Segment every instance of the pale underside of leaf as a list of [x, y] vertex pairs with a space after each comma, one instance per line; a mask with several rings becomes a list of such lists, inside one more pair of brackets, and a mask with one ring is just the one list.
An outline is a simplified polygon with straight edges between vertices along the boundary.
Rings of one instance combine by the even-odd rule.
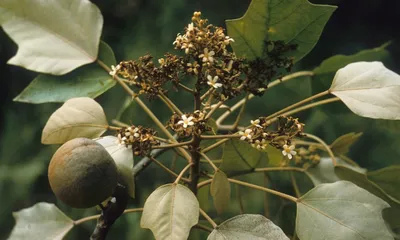
[[276, 226], [273, 222], [261, 215], [251, 214], [244, 214], [233, 217], [222, 223], [209, 235], [208, 240], [228, 240], [235, 239], [239, 240], [243, 239], [250, 240], [287, 240], [289, 239], [278, 226]]
[[7, 62], [10, 64], [21, 66], [30, 70], [57, 75], [62, 75], [82, 65], [95, 61], [97, 57], [100, 38], [103, 23], [103, 19], [99, 9], [92, 3], [87, 0], [61, 0], [57, 1], [23, 0], [18, 1], [12, 0], [0, 0], [0, 23], [5, 31], [18, 45], [18, 51], [16, 55]]
[[265, 41], [274, 41], [281, 40], [289, 44], [296, 44], [298, 47], [296, 51], [289, 54], [294, 57], [294, 61], [298, 61], [303, 57], [315, 46], [324, 27], [336, 7], [325, 5], [316, 5], [304, 0], [287, 1], [285, 0], [253, 0], [250, 5], [244, 16], [240, 18], [226, 21], [228, 34], [236, 40], [232, 45], [235, 52], [238, 56], [245, 57], [251, 60], [262, 56], [265, 45]]
[[[41, 74], [34, 79], [14, 100], [15, 101], [38, 104], [40, 103], [53, 102], [64, 102], [71, 98], [80, 97], [86, 97], [95, 98], [113, 87], [117, 82], [96, 62], [81, 67], [69, 73], [62, 76], [56, 76], [49, 74]], [[102, 61], [109, 66], [114, 65], [116, 62], [114, 54], [111, 48], [105, 43], [101, 41], [100, 46], [98, 59]]]
[[186, 240], [189, 235], [191, 227], [198, 223], [199, 213], [199, 204], [195, 195], [187, 188], [182, 185], [176, 184], [167, 184], [156, 189], [148, 198], [145, 203], [140, 225], [143, 228], [149, 228], [153, 233], [157, 240]]
[[29, 208], [24, 209], [17, 212], [13, 213], [16, 223], [12, 232], [8, 239], [11, 240], [34, 239], [49, 240], [62, 240], [65, 235], [73, 228], [73, 221], [57, 208], [54, 204], [45, 203], [41, 202], [43, 203], [38, 203], [33, 206]]
[[42, 144], [60, 144], [77, 137], [95, 138], [100, 136], [106, 131], [108, 124], [103, 109], [97, 102], [90, 98], [82, 97], [84, 98], [74, 98], [69, 100], [52, 114], [42, 132]]
[[352, 183], [344, 181], [341, 181], [329, 184], [323, 184], [319, 185], [300, 198], [297, 203], [297, 209], [296, 230], [300, 239], [316, 240], [325, 239], [355, 239], [364, 240], [368, 239], [373, 240], [377, 239], [388, 240], [393, 238], [389, 232], [382, 217], [382, 210], [390, 206], [386, 202]]
[[334, 79], [331, 87], [329, 91], [338, 97], [355, 113], [360, 116], [378, 119], [400, 119], [400, 76], [386, 68], [384, 66], [381, 62], [356, 62], [348, 65], [337, 72]]

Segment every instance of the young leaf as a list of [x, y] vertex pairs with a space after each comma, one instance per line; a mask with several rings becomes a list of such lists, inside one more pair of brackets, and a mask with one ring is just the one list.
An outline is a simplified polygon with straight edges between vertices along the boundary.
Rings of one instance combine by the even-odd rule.
[[400, 119], [400, 76], [388, 69], [380, 62], [356, 62], [348, 65], [342, 69], [338, 70], [329, 91], [338, 97], [356, 114], [365, 117], [380, 119]]
[[143, 228], [147, 228], [151, 230], [157, 240], [185, 240], [188, 238], [191, 227], [198, 223], [199, 213], [199, 204], [196, 197], [189, 189], [182, 185], [178, 184], [167, 184], [156, 189], [148, 198], [145, 203], [140, 225]]
[[134, 160], [132, 150], [124, 146], [119, 144], [117, 137], [113, 136], [105, 136], [97, 139], [96, 138], [96, 142], [100, 143], [107, 151], [111, 155], [115, 162], [117, 166], [119, 173], [119, 177], [118, 181], [122, 184], [127, 187], [128, 193], [133, 199], [135, 196], [135, 192], [134, 177], [132, 173], [133, 166], [134, 164]]
[[102, 108], [95, 100], [86, 97], [76, 98], [71, 99], [66, 102], [50, 116], [50, 117], [42, 132], [42, 144], [61, 144], [71, 139], [80, 137], [93, 138], [99, 137], [107, 130], [108, 124], [105, 114]]
[[225, 145], [223, 150], [222, 163], [220, 167], [224, 172], [228, 172], [248, 170], [254, 168], [261, 159], [266, 158], [266, 153], [259, 151], [255, 148], [254, 148], [249, 144], [245, 142], [238, 139], [230, 139]]
[[368, 179], [373, 182], [377, 185], [387, 194], [393, 198], [397, 199], [400, 203], [400, 166], [391, 166], [371, 172], [370, 171], [367, 175]]
[[282, 230], [277, 226], [273, 222], [261, 215], [251, 214], [244, 214], [233, 217], [222, 223], [215, 229], [210, 234], [207, 239], [210, 240], [241, 239], [252, 240], [289, 240]]
[[[323, 183], [332, 183], [340, 180], [340, 178], [336, 175], [334, 170], [335, 170], [332, 160], [328, 157], [323, 157], [325, 158], [321, 158], [320, 162], [315, 166], [308, 168], [305, 172], [310, 178], [314, 185], [316, 186]], [[336, 158], [337, 162], [338, 165], [345, 166], [353, 170], [362, 174], [366, 173], [366, 169], [354, 166], [351, 165], [347, 163], [339, 158]]]
[[15, 1], [13, 0], [0, 0], [0, 23], [5, 31], [19, 46], [17, 54], [8, 61], [9, 64], [21, 66], [29, 70], [57, 75], [61, 75], [67, 73], [80, 66], [95, 61], [97, 57], [100, 38], [103, 22], [103, 18], [98, 8], [88, 0], [64, 0], [52, 1], [30, 0]]
[[333, 73], [351, 63], [362, 61], [372, 61], [383, 60], [389, 57], [389, 53], [386, 49], [390, 43], [385, 43], [378, 47], [371, 49], [363, 50], [355, 54], [351, 55], [336, 55], [325, 60], [318, 67], [313, 70], [314, 74], [318, 75], [320, 74]]
[[41, 202], [36, 204], [33, 206], [13, 213], [16, 223], [8, 239], [10, 240], [29, 239], [54, 240], [62, 240], [65, 235], [73, 228], [73, 220], [68, 217], [62, 212], [53, 204]]
[[217, 135], [218, 127], [218, 126], [216, 122], [213, 118], [209, 118], [207, 121], [206, 126], [210, 128], [211, 130], [210, 132], [215, 135], [216, 133]]
[[382, 210], [389, 207], [386, 202], [350, 182], [343, 181], [332, 183], [319, 185], [297, 200], [297, 208], [296, 231], [300, 239], [314, 240], [327, 239], [367, 239], [394, 240], [387, 228], [382, 216]]
[[231, 187], [227, 177], [223, 172], [218, 170], [215, 173], [212, 180], [210, 189], [210, 193], [213, 198], [214, 205], [218, 213], [218, 214], [222, 214], [226, 207], [228, 207], [230, 199], [231, 191]]
[[349, 149], [353, 143], [354, 144], [362, 135], [362, 133], [356, 133], [352, 132], [341, 136], [336, 139], [330, 146], [332, 151], [333, 152], [337, 155], [347, 154], [349, 151]]
[[228, 35], [234, 39], [232, 46], [237, 56], [244, 57], [251, 60], [262, 56], [264, 48], [265, 41], [272, 41], [281, 40], [288, 44], [295, 44], [298, 46], [296, 51], [291, 53], [297, 62], [309, 52], [310, 52], [317, 42], [325, 25], [333, 12], [335, 11], [336, 7], [327, 5], [318, 5], [312, 4], [306, 0], [281, 1], [275, 0], [252, 0], [249, 7], [244, 16], [240, 18], [231, 20], [226, 20]]
[[[15, 101], [31, 103], [35, 104], [49, 102], [64, 102], [75, 97], [86, 97], [95, 98], [114, 86], [116, 83], [108, 73], [96, 63], [91, 63], [93, 64], [86, 65], [74, 71], [63, 76], [56, 76], [48, 74], [42, 74], [35, 78], [14, 100]], [[99, 56], [98, 58], [108, 65], [115, 65], [116, 62], [114, 54], [111, 48], [106, 43], [100, 42]]]

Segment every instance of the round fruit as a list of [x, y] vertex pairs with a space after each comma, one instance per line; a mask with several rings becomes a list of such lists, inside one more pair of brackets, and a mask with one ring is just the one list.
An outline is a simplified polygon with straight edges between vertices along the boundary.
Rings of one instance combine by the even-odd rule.
[[77, 208], [89, 208], [97, 205], [112, 195], [117, 184], [117, 179], [118, 175], [116, 165], [113, 159], [103, 146], [90, 139], [82, 138], [76, 138], [65, 143], [56, 151], [51, 160], [48, 170], [48, 176], [51, 188], [57, 197], [69, 206]]

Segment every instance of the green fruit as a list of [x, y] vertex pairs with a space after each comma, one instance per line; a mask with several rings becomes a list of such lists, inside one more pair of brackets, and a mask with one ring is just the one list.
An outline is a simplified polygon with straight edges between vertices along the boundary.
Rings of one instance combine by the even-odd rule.
[[97, 205], [112, 195], [117, 184], [118, 173], [116, 165], [113, 159], [103, 146], [90, 139], [82, 138], [76, 138], [65, 143], [56, 151], [51, 160], [48, 170], [48, 176], [51, 188], [57, 197], [59, 199], [69, 206], [77, 208], [89, 208]]

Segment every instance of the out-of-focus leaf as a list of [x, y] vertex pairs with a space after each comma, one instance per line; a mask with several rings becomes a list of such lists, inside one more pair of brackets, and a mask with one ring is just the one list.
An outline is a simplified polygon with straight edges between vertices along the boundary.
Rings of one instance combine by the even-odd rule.
[[316, 75], [329, 73], [333, 73], [351, 63], [362, 61], [381, 61], [389, 57], [389, 52], [385, 49], [390, 43], [385, 43], [378, 47], [371, 49], [363, 50], [355, 54], [351, 55], [336, 55], [329, 58], [325, 60], [316, 68], [313, 71]]
[[229, 172], [249, 170], [255, 167], [261, 159], [266, 159], [266, 154], [258, 150], [247, 143], [238, 139], [230, 139], [225, 145], [223, 150], [222, 163], [220, 166], [220, 169], [225, 172]]
[[[106, 71], [96, 63], [91, 63], [93, 64], [86, 65], [74, 71], [63, 76], [56, 76], [48, 74], [42, 74], [35, 78], [13, 101], [33, 103], [35, 104], [49, 102], [64, 102], [71, 98], [80, 97], [86, 97], [95, 98], [114, 86], [116, 83]], [[116, 62], [114, 54], [111, 48], [106, 43], [100, 42], [99, 59], [109, 66], [115, 64]]]
[[16, 224], [12, 231], [12, 232], [8, 239], [11, 240], [30, 239], [53, 240], [62, 240], [65, 235], [73, 228], [73, 220], [68, 217], [62, 212], [53, 204], [41, 202], [36, 204], [29, 208], [24, 209], [14, 213], [13, 214], [16, 221]]
[[[316, 186], [323, 183], [332, 183], [338, 181], [340, 181], [340, 179], [335, 173], [335, 169], [332, 161], [331, 158], [325, 157], [320, 159], [320, 163], [315, 166], [308, 168], [305, 173], [309, 176], [315, 186]], [[337, 164], [343, 166], [347, 167], [353, 170], [362, 174], [366, 173], [366, 169], [361, 168], [356, 166], [353, 166], [347, 163], [339, 158], [336, 158]]]
[[349, 152], [349, 149], [353, 143], [354, 144], [362, 135], [362, 133], [357, 133], [351, 132], [353, 133], [348, 133], [337, 138], [330, 146], [331, 150], [337, 155], [346, 154]]
[[50, 116], [50, 117], [42, 132], [42, 144], [61, 144], [71, 139], [80, 137], [93, 138], [99, 137], [106, 131], [108, 124], [105, 114], [102, 108], [95, 100], [86, 97], [76, 98], [71, 99], [66, 102]]
[[394, 240], [386, 226], [382, 214], [382, 210], [389, 207], [388, 203], [350, 182], [344, 181], [339, 181], [334, 183], [319, 185], [297, 200], [297, 208], [296, 231], [300, 239], [314, 240], [327, 239], [346, 239], [350, 240], [355, 239], [359, 240], [364, 239], [368, 239], [373, 240], [377, 239], [384, 240]]
[[198, 223], [199, 213], [199, 204], [196, 197], [189, 189], [182, 185], [178, 184], [167, 184], [156, 189], [147, 199], [145, 203], [140, 225], [143, 228], [147, 228], [151, 230], [157, 240], [185, 240], [188, 238], [191, 227]]
[[239, 215], [227, 220], [219, 225], [216, 229], [213, 230], [207, 239], [210, 240], [244, 239], [249, 240], [289, 240], [282, 230], [277, 226], [273, 222], [261, 215], [251, 214], [242, 214], [244, 215]]
[[388, 195], [376, 184], [367, 179], [367, 175], [359, 172], [357, 172], [347, 167], [338, 165], [336, 166], [335, 167], [335, 172], [338, 177], [343, 180], [349, 181], [364, 189], [365, 189], [371, 193], [382, 199], [391, 205], [392, 207], [400, 204], [400, 201], [399, 201]]
[[270, 145], [268, 145], [264, 151], [267, 153], [268, 157], [268, 166], [281, 166], [281, 163], [284, 158], [284, 157], [281, 151], [275, 148]]
[[297, 44], [297, 49], [289, 54], [293, 56], [295, 61], [298, 61], [313, 49], [319, 38], [325, 25], [336, 8], [335, 6], [312, 4], [306, 0], [281, 1], [277, 0], [252, 0], [248, 9], [242, 18], [226, 20], [228, 35], [234, 39], [232, 46], [237, 56], [244, 57], [251, 60], [261, 57], [264, 52], [265, 41], [274, 41], [281, 40], [289, 44]]
[[7, 62], [10, 64], [21, 66], [29, 70], [57, 75], [61, 75], [69, 72], [78, 67], [92, 62], [97, 59], [100, 37], [102, 30], [103, 18], [99, 9], [92, 3], [88, 0], [60, 0], [56, 1], [24, 0], [17, 1], [11, 0], [0, 0], [0, 23], [5, 31], [19, 46], [17, 54]]
[[231, 193], [231, 187], [227, 177], [222, 171], [219, 170], [215, 172], [215, 173], [212, 180], [210, 190], [211, 196], [213, 197], [214, 205], [218, 213], [218, 214], [222, 214], [223, 212], [229, 205]]
[[400, 207], [392, 207], [390, 208], [384, 209], [382, 213], [383, 215], [384, 220], [388, 223], [389, 227], [391, 228], [392, 234], [396, 239], [400, 239], [400, 217], [399, 219], [400, 213]]
[[387, 68], [380, 62], [358, 62], [350, 64], [345, 67], [338, 70], [329, 91], [341, 99], [355, 114], [365, 117], [380, 119], [400, 120], [400, 95], [398, 94], [400, 91], [400, 76]]
[[387, 194], [393, 198], [400, 202], [400, 166], [391, 166], [371, 172], [368, 172], [367, 177], [370, 181], [374, 182], [377, 185]]
[[128, 193], [133, 199], [135, 196], [135, 192], [134, 177], [132, 173], [133, 166], [134, 164], [134, 160], [132, 150], [123, 145], [120, 145], [117, 137], [113, 136], [105, 136], [100, 138], [96, 139], [96, 142], [100, 143], [107, 151], [111, 155], [115, 162], [117, 166], [119, 173], [119, 179], [118, 181], [122, 184], [127, 187]]

